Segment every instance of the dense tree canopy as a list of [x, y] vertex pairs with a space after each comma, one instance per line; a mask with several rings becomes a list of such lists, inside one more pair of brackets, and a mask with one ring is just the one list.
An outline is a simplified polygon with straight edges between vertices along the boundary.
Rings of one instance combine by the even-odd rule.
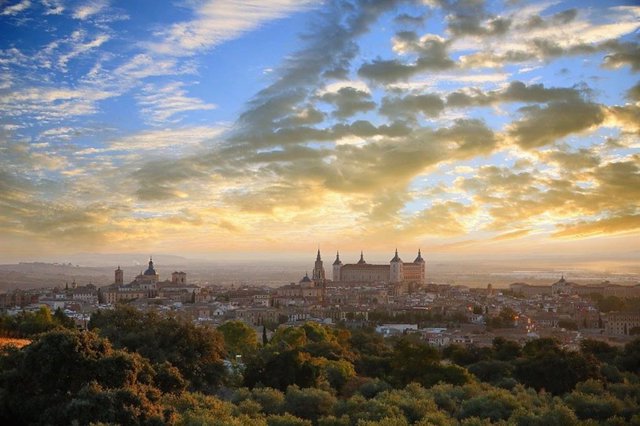
[[[21, 349], [10, 349], [0, 354], [0, 424], [76, 424], [265, 425], [467, 425], [514, 424], [521, 425], [636, 424], [640, 422], [640, 338], [619, 349], [599, 341], [584, 340], [579, 351], [569, 351], [554, 339], [535, 339], [523, 345], [503, 339], [495, 339], [490, 347], [453, 345], [441, 351], [428, 345], [416, 334], [384, 339], [370, 329], [351, 330], [308, 323], [300, 327], [280, 327], [267, 344], [258, 347], [254, 330], [234, 321], [222, 326], [220, 332], [159, 315], [120, 308], [95, 314], [90, 324], [94, 331], [54, 330], [34, 337], [34, 343]], [[226, 374], [220, 363], [225, 355], [224, 345], [230, 357], [245, 350], [246, 368], [240, 371], [245, 388], [224, 380]]]
[[122, 306], [115, 309], [99, 311], [93, 314], [88, 327], [113, 343], [114, 347], [136, 352], [148, 359], [155, 365], [167, 362], [176, 367], [188, 382], [192, 390], [214, 390], [224, 379], [225, 370], [222, 362], [226, 355], [222, 335], [215, 330], [207, 327], [201, 327], [174, 317], [164, 317], [152, 312], [142, 313], [130, 307]]

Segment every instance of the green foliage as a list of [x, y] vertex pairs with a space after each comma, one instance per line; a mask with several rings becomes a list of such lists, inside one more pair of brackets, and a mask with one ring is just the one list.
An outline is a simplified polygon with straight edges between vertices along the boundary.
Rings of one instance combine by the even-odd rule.
[[190, 389], [211, 391], [221, 384], [225, 376], [225, 370], [222, 363], [225, 355], [224, 342], [220, 334], [215, 330], [206, 327], [202, 327], [171, 317], [163, 317], [153, 312], [143, 313], [131, 307], [121, 306], [113, 310], [101, 310], [92, 315], [89, 328], [94, 329], [102, 336], [110, 340], [116, 348], [121, 348], [136, 352], [147, 358], [154, 364], [170, 363], [178, 369], [183, 377], [188, 381]]
[[519, 407], [518, 401], [507, 391], [499, 390], [494, 390], [464, 401], [461, 406], [459, 416], [462, 419], [473, 417], [477, 417], [481, 419], [489, 419], [492, 421], [505, 420], [509, 418], [514, 410]]
[[446, 358], [459, 365], [465, 366], [485, 360], [489, 359], [493, 356], [491, 348], [482, 348], [475, 346], [467, 346], [456, 344], [452, 344], [443, 349], [443, 356]]
[[617, 347], [612, 346], [605, 342], [596, 340], [586, 339], [580, 342], [580, 349], [583, 354], [593, 356], [602, 362], [607, 363], [613, 363], [618, 353]]
[[527, 356], [516, 362], [515, 376], [521, 383], [539, 390], [544, 389], [556, 395], [571, 391], [577, 383], [598, 376], [598, 365], [592, 357], [586, 357], [580, 353], [566, 351], [559, 348], [555, 342], [539, 338], [539, 342], [530, 346], [525, 345], [524, 352]]
[[596, 395], [579, 392], [573, 392], [565, 397], [564, 399], [568, 406], [572, 408], [578, 418], [583, 419], [605, 420], [620, 412], [623, 406], [621, 402], [616, 398], [610, 395]]
[[620, 356], [619, 364], [622, 369], [628, 371], [636, 373], [640, 372], [640, 338], [637, 338], [632, 341], [626, 344]]
[[467, 366], [468, 371], [473, 374], [483, 382], [498, 383], [505, 378], [513, 377], [512, 376], [514, 369], [513, 364], [505, 361], [495, 360], [484, 360]]
[[326, 391], [315, 388], [300, 388], [294, 385], [288, 387], [285, 396], [285, 403], [286, 411], [299, 417], [316, 421], [319, 417], [332, 414], [335, 405], [337, 401], [333, 395]]
[[281, 352], [271, 351], [266, 351], [248, 362], [244, 374], [244, 382], [246, 386], [253, 387], [259, 384], [264, 386], [271, 387], [282, 390], [286, 390], [289, 385], [297, 385], [303, 387], [312, 387], [318, 384], [318, 381], [321, 375], [321, 366], [309, 354], [298, 349], [292, 349]]
[[230, 357], [234, 358], [236, 355], [240, 355], [246, 358], [248, 355], [252, 355], [256, 350], [258, 346], [257, 337], [254, 329], [242, 321], [228, 321], [216, 329], [223, 335], [225, 348]]
[[[191, 341], [198, 352], [204, 335], [216, 340], [217, 355], [224, 356], [220, 334], [172, 319], [141, 313], [128, 314], [127, 307], [92, 318], [92, 326], [103, 335], [121, 334], [113, 337], [115, 345], [91, 332], [53, 331], [42, 335], [23, 349], [9, 349], [0, 355], [0, 424], [37, 424], [228, 425], [339, 425], [510, 425], [535, 426], [640, 424], [639, 340], [630, 342], [621, 351], [601, 342], [584, 340], [579, 353], [566, 350], [554, 339], [534, 339], [521, 348], [517, 343], [497, 338], [489, 348], [453, 346], [442, 352], [461, 366], [442, 361], [440, 352], [424, 343], [416, 334], [385, 340], [370, 330], [334, 329], [315, 324], [277, 330], [272, 341], [261, 347], [252, 345], [255, 355], [248, 357], [244, 380], [249, 388], [216, 388], [211, 385], [201, 387], [205, 392], [217, 391], [219, 398], [186, 389], [194, 389], [193, 380], [203, 374], [199, 369], [186, 379], [181, 368], [194, 364], [188, 353]], [[229, 353], [242, 345], [242, 337], [229, 346]], [[243, 334], [231, 325], [227, 331], [238, 336]], [[141, 353], [131, 353], [119, 348], [136, 348]], [[372, 356], [378, 357], [377, 364], [370, 362]], [[365, 377], [363, 371], [376, 374]]]
[[406, 336], [397, 341], [394, 347], [391, 362], [392, 371], [390, 377], [391, 381], [400, 386], [415, 382], [423, 384], [430, 381], [428, 376], [434, 369], [437, 365], [440, 357], [438, 351], [425, 343], [418, 340], [412, 337]]
[[88, 420], [134, 424], [155, 424], [162, 420], [160, 407], [155, 404], [161, 393], [153, 386], [155, 373], [148, 361], [139, 355], [112, 349], [109, 342], [89, 332], [59, 331], [51, 331], [20, 351], [9, 352], [3, 355], [0, 366], [0, 424], [30, 424], [37, 423], [70, 424], [74, 419], [84, 423]]
[[59, 307], [52, 316], [48, 307], [43, 306], [38, 311], [32, 312], [23, 311], [14, 316], [10, 316], [7, 314], [0, 314], [0, 335], [12, 337], [29, 337], [55, 329], [76, 329], [75, 324], [73, 320], [65, 315]]
[[492, 346], [493, 351], [495, 359], [503, 361], [510, 361], [514, 360], [520, 356], [522, 352], [520, 345], [516, 342], [505, 339], [501, 337], [497, 337], [493, 339]]
[[308, 420], [301, 419], [288, 413], [281, 415], [272, 415], [267, 418], [267, 425], [270, 426], [312, 426], [312, 422]]

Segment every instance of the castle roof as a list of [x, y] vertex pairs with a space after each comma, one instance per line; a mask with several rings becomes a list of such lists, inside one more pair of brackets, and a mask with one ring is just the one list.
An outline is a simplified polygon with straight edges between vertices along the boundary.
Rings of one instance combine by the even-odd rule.
[[339, 257], [339, 253], [338, 251], [336, 255], [336, 259], [333, 264], [334, 265], [341, 265], [342, 263]]
[[421, 256], [421, 251], [419, 248], [418, 255], [414, 261], [414, 263], [425, 263], [424, 259]]
[[392, 263], [397, 262], [401, 262], [403, 261], [399, 258], [397, 248], [395, 251], [395, 255], [391, 260], [390, 262]]
[[360, 261], [359, 259], [358, 264], [366, 264], [366, 262], [363, 257], [363, 252], [361, 251]]

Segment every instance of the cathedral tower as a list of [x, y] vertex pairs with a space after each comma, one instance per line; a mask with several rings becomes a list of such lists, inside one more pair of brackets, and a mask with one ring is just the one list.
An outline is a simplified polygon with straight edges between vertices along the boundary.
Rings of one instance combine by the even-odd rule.
[[318, 284], [324, 284], [326, 280], [325, 275], [325, 271], [323, 266], [323, 262], [321, 259], [320, 251], [318, 250], [316, 259], [315, 264], [312, 275], [312, 279]]

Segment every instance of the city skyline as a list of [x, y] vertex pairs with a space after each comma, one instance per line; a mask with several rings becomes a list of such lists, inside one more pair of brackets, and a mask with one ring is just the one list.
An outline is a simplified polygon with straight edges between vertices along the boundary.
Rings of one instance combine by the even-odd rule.
[[150, 2], [19, 0], [0, 4], [0, 209], [0, 263], [85, 253], [162, 253], [216, 259], [285, 255], [308, 257], [319, 245], [327, 262], [336, 249], [346, 253], [414, 253], [421, 248], [425, 259], [498, 257], [506, 262], [524, 258], [567, 258], [578, 263], [600, 260], [640, 261], [640, 50], [638, 46], [640, 9], [633, 1], [338, 1], [210, 1]]

